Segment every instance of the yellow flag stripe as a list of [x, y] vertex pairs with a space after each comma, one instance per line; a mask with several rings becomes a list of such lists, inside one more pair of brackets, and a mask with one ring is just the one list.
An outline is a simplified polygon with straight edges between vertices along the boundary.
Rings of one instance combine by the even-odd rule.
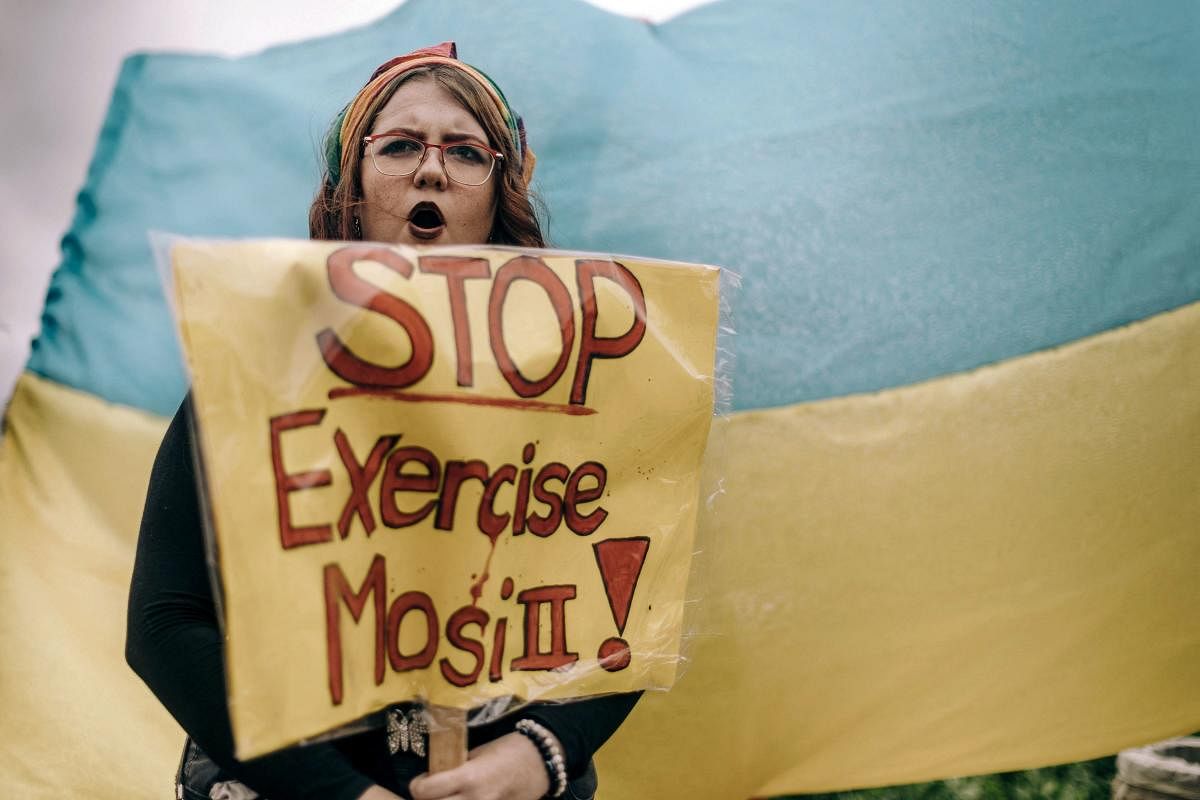
[[167, 423], [158, 416], [105, 401], [26, 372], [20, 379], [7, 412], [7, 429], [0, 447], [0, 679], [0, 704], [6, 721], [0, 727], [0, 796], [16, 798], [95, 798], [168, 797], [183, 738], [181, 730], [124, 662], [125, 614], [135, 544], [151, 463]]
[[[973, 372], [886, 392], [737, 415], [717, 426], [710, 480], [726, 486], [701, 534], [696, 593], [704, 598], [689, 626], [689, 665], [673, 691], [647, 697], [599, 758], [605, 796], [734, 798], [898, 783], [1072, 761], [1200, 727], [1200, 581], [1200, 303], [1122, 329]], [[159, 794], [174, 768], [182, 735], [123, 663], [124, 603], [146, 476], [164, 421], [25, 374], [13, 399], [0, 458], [0, 587], [4, 604], [0, 694], [8, 723], [0, 731], [0, 773], [6, 795], [115, 798]]]
[[1200, 303], [1125, 328], [995, 366], [891, 391], [737, 415], [719, 429], [711, 480], [722, 477], [726, 490], [700, 532], [702, 602], [693, 621], [689, 670], [669, 694], [646, 697], [603, 754], [601, 773], [616, 796], [733, 798], [903, 783], [1073, 761], [1200, 728], [1200, 390]]

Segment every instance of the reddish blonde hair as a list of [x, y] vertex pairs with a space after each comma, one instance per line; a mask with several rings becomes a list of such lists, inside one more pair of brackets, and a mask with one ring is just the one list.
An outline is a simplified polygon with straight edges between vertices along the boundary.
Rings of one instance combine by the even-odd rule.
[[[491, 145], [505, 155], [497, 165], [497, 205], [489, 239], [490, 243], [527, 247], [545, 247], [546, 243], [534, 205], [537, 200], [528, 190], [520, 170], [521, 157], [504, 120], [492, 99], [475, 80], [460, 70], [447, 65], [434, 64], [414, 68], [400, 74], [374, 98], [355, 129], [347, 131], [344, 138], [345, 146], [357, 147], [357, 157], [352, 162], [356, 168], [341, 170], [335, 182], [327, 170], [309, 210], [310, 239], [318, 240], [352, 240], [362, 238], [357, 219], [358, 208], [364, 203], [358, 166], [363, 154], [362, 138], [369, 133], [380, 110], [403, 84], [412, 80], [433, 80], [459, 102], [482, 126]], [[326, 136], [339, 137], [340, 118]]]

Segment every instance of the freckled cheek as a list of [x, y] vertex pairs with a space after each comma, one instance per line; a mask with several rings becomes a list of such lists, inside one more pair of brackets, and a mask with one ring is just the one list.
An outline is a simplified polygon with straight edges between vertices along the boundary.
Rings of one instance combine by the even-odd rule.
[[492, 215], [487, 211], [481, 210], [477, 207], [471, 207], [460, 212], [458, 230], [468, 243], [481, 243], [486, 240], [487, 235], [490, 231], [492, 222]]
[[379, 217], [402, 215], [403, 194], [400, 187], [391, 182], [381, 184], [375, 181], [365, 182], [363, 192], [368, 214]]
[[496, 198], [494, 191], [489, 194], [486, 200], [481, 203], [472, 203], [470, 217], [472, 221], [471, 227], [482, 232], [485, 237], [491, 231], [496, 211]]

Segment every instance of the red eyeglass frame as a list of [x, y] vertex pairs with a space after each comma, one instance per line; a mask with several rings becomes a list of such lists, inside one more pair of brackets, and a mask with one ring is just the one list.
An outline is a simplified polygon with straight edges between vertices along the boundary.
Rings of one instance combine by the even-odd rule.
[[[465, 140], [442, 144], [431, 143], [420, 139], [404, 131], [394, 130], [363, 136], [364, 149], [380, 139], [388, 137], [398, 137], [421, 143], [424, 148], [412, 173], [397, 176], [389, 175], [380, 170], [374, 159], [374, 151], [371, 152], [372, 164], [380, 173], [389, 177], [405, 177], [417, 173], [431, 147], [439, 152], [442, 168], [446, 175], [456, 182], [466, 186], [477, 186], [485, 184], [490, 178], [495, 169], [496, 164], [504, 160], [504, 154], [490, 147], [474, 141]], [[446, 168], [445, 149], [451, 147], [459, 146], [466, 144], [485, 150], [495, 159], [487, 177], [478, 184], [465, 183], [453, 177]]]

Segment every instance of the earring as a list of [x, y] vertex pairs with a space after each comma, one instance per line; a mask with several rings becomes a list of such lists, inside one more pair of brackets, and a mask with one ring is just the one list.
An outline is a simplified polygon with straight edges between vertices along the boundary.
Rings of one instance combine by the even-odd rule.
[[353, 232], [356, 239], [359, 240], [363, 240], [363, 235], [360, 218], [356, 215], [353, 218]]

